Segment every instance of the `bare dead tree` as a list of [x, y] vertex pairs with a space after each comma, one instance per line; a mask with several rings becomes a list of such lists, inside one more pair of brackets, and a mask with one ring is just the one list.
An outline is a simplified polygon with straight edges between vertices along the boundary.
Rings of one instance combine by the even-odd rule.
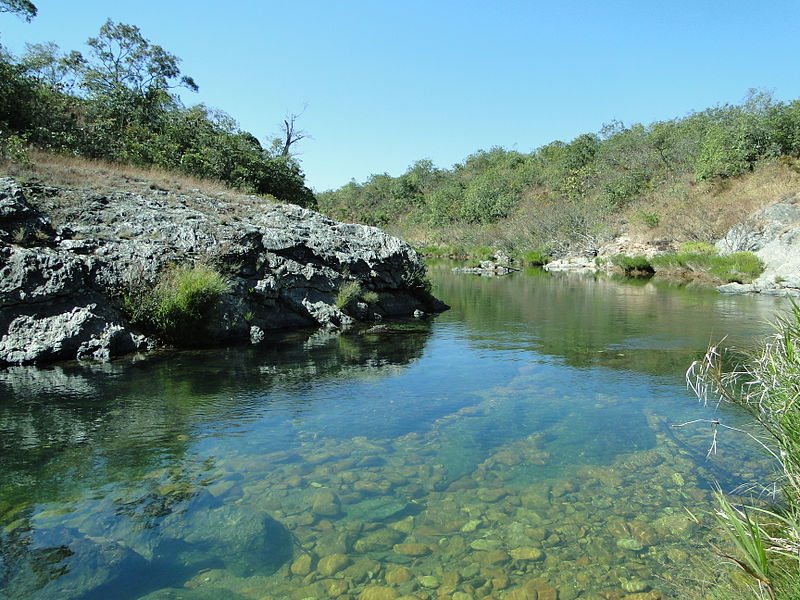
[[281, 132], [282, 136], [282, 145], [281, 156], [289, 156], [292, 145], [310, 136], [305, 131], [296, 128], [296, 120], [305, 112], [305, 108], [299, 113], [291, 113], [284, 119]]

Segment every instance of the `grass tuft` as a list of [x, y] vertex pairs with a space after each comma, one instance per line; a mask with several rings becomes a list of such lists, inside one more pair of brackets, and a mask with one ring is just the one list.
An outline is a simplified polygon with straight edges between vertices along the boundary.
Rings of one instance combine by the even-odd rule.
[[361, 293], [361, 284], [356, 280], [350, 280], [343, 282], [338, 291], [335, 301], [336, 307], [341, 310], [345, 308], [355, 300], [358, 298]]
[[800, 598], [800, 467], [800, 306], [793, 302], [790, 313], [776, 320], [774, 334], [758, 350], [748, 353], [733, 370], [725, 370], [722, 365], [723, 356], [717, 348], [710, 349], [703, 360], [693, 364], [688, 373], [688, 380], [693, 390], [704, 400], [712, 397], [721, 402], [729, 402], [744, 408], [772, 438], [776, 451], [764, 446], [777, 462], [781, 470], [782, 500], [778, 508], [751, 507], [735, 508], [721, 492], [716, 494], [718, 504], [717, 519], [732, 542], [734, 555], [722, 553], [742, 569], [761, 591], [778, 600]]
[[163, 339], [181, 345], [191, 345], [199, 342], [199, 332], [203, 329], [202, 324], [211, 316], [211, 312], [218, 302], [221, 296], [229, 290], [229, 283], [222, 275], [209, 266], [199, 264], [192, 266], [172, 266], [163, 271], [154, 287], [149, 290], [133, 290], [123, 297], [123, 307], [130, 316], [131, 321], [144, 327]]
[[648, 276], [653, 274], [654, 270], [650, 260], [643, 256], [630, 256], [622, 254], [618, 254], [610, 257], [611, 264], [618, 268], [627, 276]]

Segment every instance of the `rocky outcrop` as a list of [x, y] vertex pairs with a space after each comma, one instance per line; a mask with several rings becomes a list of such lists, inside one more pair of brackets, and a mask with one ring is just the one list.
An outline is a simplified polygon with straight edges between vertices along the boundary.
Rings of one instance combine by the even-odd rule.
[[494, 253], [492, 260], [481, 260], [477, 266], [465, 267], [456, 267], [451, 270], [456, 273], [480, 275], [486, 277], [502, 276], [520, 270], [512, 266], [513, 259], [504, 252], [499, 250]]
[[649, 259], [656, 255], [675, 250], [676, 245], [669, 240], [662, 239], [647, 243], [635, 241], [626, 235], [622, 235], [612, 241], [602, 245], [594, 251], [568, 255], [550, 262], [544, 266], [545, 270], [553, 272], [584, 273], [613, 272], [614, 267], [610, 259], [616, 255], [620, 254], [628, 256], [643, 256]]
[[753, 292], [781, 296], [800, 296], [800, 202], [797, 194], [792, 194], [752, 215], [746, 220], [731, 228], [716, 245], [722, 254], [745, 250], [752, 252], [764, 262], [764, 272], [750, 284], [729, 283], [718, 288], [721, 292], [731, 294]]
[[[425, 287], [425, 266], [408, 244], [373, 227], [339, 223], [312, 211], [291, 205], [270, 204], [253, 197], [251, 206], [224, 200], [152, 190], [142, 193], [120, 192], [104, 195], [39, 186], [24, 188], [9, 179], [0, 179], [0, 364], [19, 364], [69, 359], [105, 359], [136, 350], [148, 349], [159, 343], [135, 328], [120, 307], [120, 295], [154, 284], [166, 265], [204, 262], [224, 274], [231, 285], [203, 327], [203, 337], [210, 345], [261, 340], [266, 330], [290, 327], [347, 328], [357, 320], [375, 321], [384, 317], [445, 310], [446, 306], [434, 298]], [[339, 292], [348, 282], [360, 293], [344, 305]]]
[[750, 284], [727, 284], [718, 288], [723, 293], [743, 293], [754, 292], [775, 295], [785, 295], [800, 296], [800, 200], [797, 193], [783, 198], [777, 202], [751, 216], [745, 221], [731, 228], [717, 246], [721, 253], [727, 253], [739, 251], [752, 251], [764, 262], [765, 268], [764, 272]]

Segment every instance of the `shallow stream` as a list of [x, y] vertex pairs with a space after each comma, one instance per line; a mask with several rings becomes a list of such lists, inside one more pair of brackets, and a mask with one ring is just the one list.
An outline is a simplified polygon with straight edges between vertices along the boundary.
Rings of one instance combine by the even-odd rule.
[[374, 332], [339, 336], [297, 333], [276, 336], [266, 348], [169, 353], [102, 364], [0, 369], [0, 598], [149, 600], [284, 599], [390, 600], [395, 598], [652, 600], [681, 597], [709, 586], [722, 568], [709, 543], [723, 544], [711, 526], [712, 492], [717, 482], [728, 491], [771, 480], [770, 462], [746, 436], [722, 431], [710, 456], [711, 431], [706, 424], [672, 428], [691, 419], [717, 419], [747, 429], [747, 421], [735, 412], [704, 407], [685, 390], [684, 371], [713, 342], [745, 347], [770, 331], [766, 323], [786, 301], [645, 283], [545, 275], [536, 270], [498, 279], [453, 274], [444, 266], [432, 270], [436, 294], [454, 308], [433, 319], [388, 324]]

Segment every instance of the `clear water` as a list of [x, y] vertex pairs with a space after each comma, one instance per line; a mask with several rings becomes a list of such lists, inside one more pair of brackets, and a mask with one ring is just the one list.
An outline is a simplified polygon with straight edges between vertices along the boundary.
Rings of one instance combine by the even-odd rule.
[[703, 407], [685, 390], [684, 371], [710, 344], [728, 334], [727, 345], [746, 346], [769, 331], [766, 322], [785, 301], [605, 279], [552, 277], [533, 271], [495, 280], [433, 270], [436, 293], [454, 308], [432, 320], [390, 324], [383, 331], [342, 336], [291, 334], [276, 337], [266, 349], [233, 349], [166, 354], [99, 365], [74, 365], [0, 370], [0, 599], [275, 599], [510, 598], [623, 599], [680, 598], [713, 582], [717, 563], [708, 543], [720, 543], [708, 517], [715, 481], [727, 489], [770, 479], [771, 465], [755, 445], [739, 434], [722, 433], [717, 454], [706, 458], [712, 435], [706, 424], [674, 428], [671, 424], [717, 416], [733, 426], [749, 427], [742, 415]]

